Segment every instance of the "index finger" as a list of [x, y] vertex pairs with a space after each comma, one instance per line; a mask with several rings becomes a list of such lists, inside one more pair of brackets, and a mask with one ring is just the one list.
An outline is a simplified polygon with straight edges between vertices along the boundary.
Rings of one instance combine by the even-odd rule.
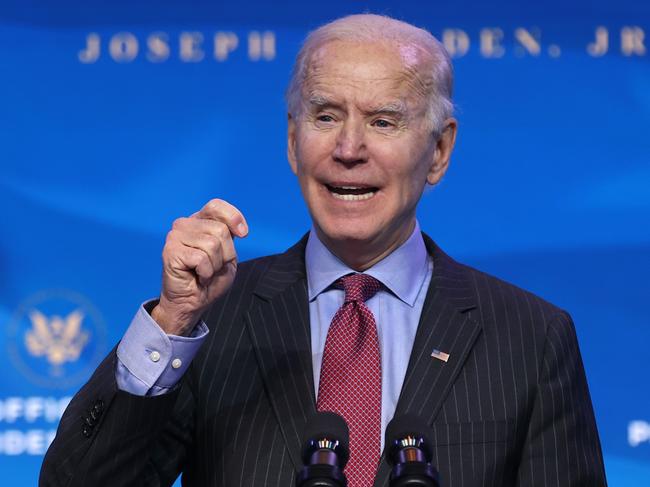
[[240, 237], [245, 237], [248, 233], [248, 225], [242, 213], [233, 205], [221, 199], [212, 199], [198, 212], [192, 215], [199, 218], [219, 221], [225, 224], [233, 235]]

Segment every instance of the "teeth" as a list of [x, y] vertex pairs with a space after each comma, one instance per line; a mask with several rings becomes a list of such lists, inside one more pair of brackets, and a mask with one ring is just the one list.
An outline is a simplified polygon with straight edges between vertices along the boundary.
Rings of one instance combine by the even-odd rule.
[[[330, 192], [335, 198], [346, 201], [355, 201], [366, 200], [374, 196], [375, 192], [371, 192], [363, 194], [357, 195], [345, 195], [339, 194], [332, 192]], [[352, 188], [344, 188], [347, 189], [354, 189]]]

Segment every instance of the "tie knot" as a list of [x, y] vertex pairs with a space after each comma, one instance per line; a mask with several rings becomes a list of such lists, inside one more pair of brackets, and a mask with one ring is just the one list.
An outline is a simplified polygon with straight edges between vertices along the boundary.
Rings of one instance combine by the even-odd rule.
[[357, 273], [345, 276], [336, 281], [336, 287], [343, 288], [345, 292], [345, 302], [356, 301], [360, 301], [364, 302], [374, 296], [381, 287], [381, 283], [371, 275]]

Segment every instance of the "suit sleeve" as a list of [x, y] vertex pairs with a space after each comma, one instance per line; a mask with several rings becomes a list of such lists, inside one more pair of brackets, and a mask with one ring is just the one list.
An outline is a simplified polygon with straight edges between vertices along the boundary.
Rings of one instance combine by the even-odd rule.
[[561, 313], [548, 323], [547, 333], [536, 396], [518, 473], [518, 486], [546, 486], [571, 487], [586, 486], [599, 487], [607, 485], [598, 433], [583, 365], [572, 320], [566, 313]]
[[41, 470], [39, 486], [94, 486], [113, 485], [128, 486], [171, 485], [181, 469], [192, 436], [193, 412], [193, 397], [185, 378], [173, 392], [164, 395], [141, 397], [118, 389], [115, 376], [116, 354], [114, 349], [100, 365], [91, 378], [73, 398], [60, 421], [56, 436], [45, 457]]

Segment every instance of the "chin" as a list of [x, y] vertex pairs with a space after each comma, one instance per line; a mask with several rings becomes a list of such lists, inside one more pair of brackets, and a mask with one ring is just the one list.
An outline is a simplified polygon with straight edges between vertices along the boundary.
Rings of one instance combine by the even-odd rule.
[[374, 225], [367, 225], [355, 219], [354, 220], [344, 221], [339, 220], [328, 222], [322, 225], [315, 224], [320, 230], [322, 236], [331, 242], [335, 242], [355, 244], [366, 242], [371, 242], [376, 239], [381, 230]]

